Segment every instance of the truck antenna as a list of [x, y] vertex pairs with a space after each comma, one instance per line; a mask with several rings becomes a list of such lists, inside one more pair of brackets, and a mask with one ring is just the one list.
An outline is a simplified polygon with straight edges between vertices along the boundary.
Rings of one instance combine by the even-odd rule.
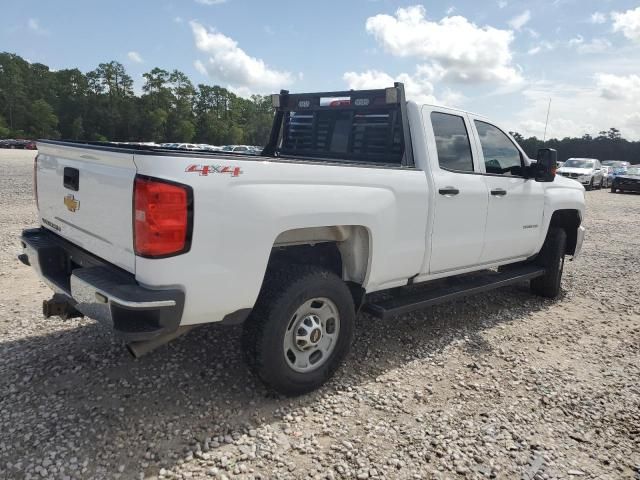
[[543, 141], [544, 142], [546, 141], [547, 125], [548, 127], [549, 118], [551, 103], [551, 98], [549, 98], [549, 101], [547, 114], [544, 132]]

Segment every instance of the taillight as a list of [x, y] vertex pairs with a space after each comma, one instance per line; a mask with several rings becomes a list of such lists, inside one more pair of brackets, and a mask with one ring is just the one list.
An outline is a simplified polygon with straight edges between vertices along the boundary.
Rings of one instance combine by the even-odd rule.
[[33, 170], [33, 183], [34, 195], [37, 209], [39, 210], [38, 197], [37, 178], [37, 174], [38, 160], [39, 154], [38, 154], [34, 157]]
[[190, 247], [192, 224], [193, 198], [191, 188], [185, 185], [147, 177], [137, 176], [135, 180], [134, 193], [134, 239], [135, 253], [139, 256], [155, 258], [176, 255], [188, 251]]

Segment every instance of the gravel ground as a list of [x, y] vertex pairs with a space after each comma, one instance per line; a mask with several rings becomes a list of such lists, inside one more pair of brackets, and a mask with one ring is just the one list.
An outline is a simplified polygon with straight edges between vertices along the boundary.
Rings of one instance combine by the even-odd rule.
[[31, 152], [0, 150], [0, 478], [489, 478], [523, 479], [564, 478], [640, 478], [640, 195], [618, 195], [603, 191], [588, 192], [587, 236], [581, 259], [566, 264], [562, 298], [552, 301], [532, 297], [525, 285], [510, 288], [384, 322], [360, 315], [353, 352], [335, 379], [315, 393], [296, 399], [274, 398], [252, 377], [241, 360], [238, 327], [205, 326], [139, 360], [133, 360], [106, 326], [84, 319], [65, 321], [41, 319], [40, 304], [50, 293], [31, 270], [14, 260], [19, 248], [17, 237], [23, 227], [36, 224], [31, 188]]

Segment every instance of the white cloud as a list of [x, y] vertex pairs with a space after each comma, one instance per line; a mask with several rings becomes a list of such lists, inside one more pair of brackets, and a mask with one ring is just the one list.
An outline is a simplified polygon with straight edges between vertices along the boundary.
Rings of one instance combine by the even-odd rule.
[[527, 53], [530, 55], [535, 55], [543, 51], [551, 51], [555, 49], [555, 45], [554, 44], [547, 41], [543, 41], [536, 45], [536, 46], [529, 49]]
[[583, 44], [584, 42], [584, 38], [582, 35], [578, 34], [577, 36], [569, 40], [568, 45], [571, 47], [577, 46]]
[[594, 12], [591, 16], [590, 18], [590, 22], [594, 24], [604, 24], [606, 21], [606, 15], [600, 12]]
[[622, 32], [624, 36], [633, 41], [640, 42], [640, 7], [629, 10], [623, 13], [615, 12], [612, 13], [613, 25], [614, 32]]
[[195, 0], [197, 4], [198, 3], [204, 5], [215, 5], [224, 3], [228, 0]]
[[360, 73], [354, 72], [347, 72], [342, 76], [350, 89], [372, 89], [392, 87], [394, 82], [402, 82], [405, 87], [405, 92], [407, 99], [417, 102], [419, 104], [443, 104], [451, 106], [459, 106], [464, 103], [465, 98], [461, 93], [448, 89], [445, 90], [442, 99], [438, 99], [434, 94], [434, 86], [430, 81], [432, 73], [429, 69], [423, 66], [417, 66], [415, 74], [400, 73], [394, 77], [385, 72], [374, 70], [369, 70]]
[[619, 128], [625, 138], [634, 139], [640, 138], [640, 117], [635, 106], [640, 104], [640, 75], [620, 76], [605, 74], [597, 74], [593, 83], [586, 86], [567, 85], [556, 82], [541, 82], [531, 85], [522, 91], [527, 106], [518, 113], [516, 120], [511, 122], [518, 132], [526, 136], [534, 135], [542, 138], [549, 99], [552, 98], [551, 110], [547, 138], [562, 138], [566, 136], [581, 136], [586, 133], [594, 135], [611, 127]]
[[508, 25], [515, 30], [519, 30], [531, 20], [531, 14], [530, 10], [526, 10], [519, 15], [509, 20]]
[[197, 49], [209, 56], [205, 62], [200, 61], [196, 68], [200, 71], [204, 70], [213, 80], [228, 84], [228, 87], [237, 93], [246, 96], [252, 93], [267, 93], [275, 91], [294, 82], [294, 78], [291, 73], [270, 68], [263, 60], [250, 56], [238, 46], [237, 42], [221, 33], [214, 30], [208, 30], [202, 25], [194, 20], [190, 23]]
[[366, 22], [366, 29], [388, 53], [400, 57], [413, 57], [430, 62], [424, 67], [438, 73], [438, 79], [469, 83], [490, 82], [508, 84], [515, 84], [523, 82], [520, 73], [512, 64], [512, 54], [509, 47], [514, 38], [511, 31], [497, 29], [489, 26], [479, 27], [460, 16], [446, 17], [438, 22], [427, 20], [425, 8], [419, 5], [396, 10], [395, 16], [381, 14], [368, 18]]
[[589, 42], [582, 44], [577, 47], [577, 51], [582, 54], [599, 53], [603, 52], [607, 50], [613, 46], [610, 41], [606, 39], [600, 38], [595, 38]]
[[501, 0], [497, 2], [499, 9], [503, 9], [508, 6], [508, 2], [505, 0]]
[[612, 74], [601, 74], [596, 74], [596, 84], [602, 97], [611, 100], [626, 100], [635, 101], [636, 105], [640, 104], [640, 76], [632, 74], [627, 76], [620, 76]]
[[395, 78], [384, 72], [373, 70], [368, 70], [362, 73], [350, 72], [346, 72], [343, 77], [347, 84], [349, 89], [372, 89], [392, 87], [395, 81], [404, 83], [405, 87], [405, 93], [408, 100], [412, 100], [422, 104], [431, 103], [436, 103], [433, 84], [423, 75], [417, 74], [413, 76], [405, 73], [398, 74]]
[[527, 28], [526, 30], [530, 37], [536, 39], [540, 37], [540, 33], [535, 30], [531, 28]]
[[448, 106], [455, 107], [459, 107], [463, 106], [467, 99], [461, 92], [455, 91], [447, 88], [444, 92], [442, 99], [442, 104]]
[[640, 131], [640, 112], [635, 112], [624, 116], [625, 122], [625, 124], [629, 126], [631, 128], [637, 130], [635, 131]]
[[601, 38], [597, 38], [593, 39], [589, 42], [586, 42], [583, 36], [578, 34], [577, 36], [569, 40], [568, 45], [570, 47], [575, 48], [578, 53], [583, 54], [600, 53], [605, 51], [609, 49], [612, 45], [610, 41], [606, 39]]
[[184, 20], [183, 19], [183, 18], [179, 16], [175, 16], [177, 17], [173, 17], [175, 18], [173, 19], [175, 23], [182, 24]]
[[29, 18], [27, 22], [27, 26], [30, 31], [37, 34], [41, 35], [45, 35], [49, 32], [41, 26], [38, 19], [34, 18]]
[[138, 52], [134, 51], [129, 51], [127, 54], [128, 59], [133, 62], [136, 63], [143, 63], [143, 60], [141, 56]]
[[196, 60], [194, 63], [194, 66], [197, 71], [204, 76], [208, 76], [208, 74], [207, 70], [205, 66], [200, 60]]

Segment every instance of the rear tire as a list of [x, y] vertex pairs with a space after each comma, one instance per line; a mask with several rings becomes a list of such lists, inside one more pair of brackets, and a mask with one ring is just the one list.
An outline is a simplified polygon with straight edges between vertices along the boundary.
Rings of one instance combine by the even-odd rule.
[[542, 248], [535, 260], [534, 264], [544, 267], [546, 271], [543, 276], [531, 280], [530, 285], [531, 290], [534, 294], [548, 298], [556, 298], [560, 292], [567, 238], [565, 230], [560, 228], [550, 228]]
[[612, 183], [611, 189], [611, 193], [616, 193], [616, 189], [614, 185]]
[[278, 269], [268, 272], [255, 307], [244, 325], [243, 342], [248, 363], [261, 380], [269, 387], [284, 395], [299, 395], [316, 389], [331, 377], [340, 365], [350, 349], [353, 336], [356, 315], [353, 298], [347, 285], [334, 273], [320, 267], [303, 265], [290, 265], [285, 268]]

